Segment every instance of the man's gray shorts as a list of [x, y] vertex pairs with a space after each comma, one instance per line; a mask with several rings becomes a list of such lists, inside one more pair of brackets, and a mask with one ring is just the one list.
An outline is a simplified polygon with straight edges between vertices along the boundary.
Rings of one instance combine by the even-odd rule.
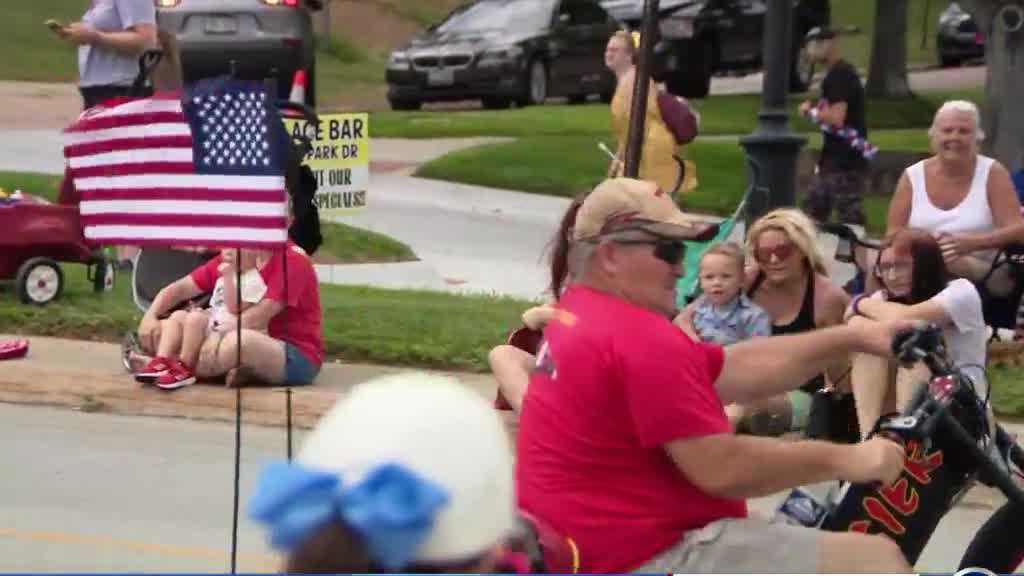
[[811, 574], [818, 573], [822, 534], [820, 530], [781, 523], [773, 523], [761, 518], [725, 519], [711, 523], [700, 529], [687, 532], [679, 542], [635, 570], [640, 573], [776, 573]]

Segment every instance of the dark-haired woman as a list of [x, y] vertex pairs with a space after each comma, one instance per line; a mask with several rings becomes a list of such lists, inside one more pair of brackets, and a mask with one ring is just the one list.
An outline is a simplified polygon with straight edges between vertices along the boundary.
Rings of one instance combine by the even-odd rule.
[[570, 278], [570, 237], [577, 213], [586, 195], [580, 195], [572, 201], [563, 216], [556, 234], [552, 241], [552, 248], [550, 260], [550, 279], [549, 292], [554, 297], [552, 301], [526, 310], [522, 315], [523, 326], [515, 332], [509, 342], [495, 347], [489, 352], [488, 362], [498, 384], [498, 390], [495, 405], [499, 409], [519, 411], [535, 361], [535, 348], [539, 343], [544, 326], [557, 312], [557, 300]]
[[[927, 321], [943, 327], [947, 350], [952, 361], [973, 380], [977, 394], [983, 398], [987, 397], [987, 384], [984, 371], [986, 359], [987, 332], [982, 313], [981, 298], [975, 286], [968, 280], [960, 278], [954, 279], [947, 269], [939, 244], [929, 232], [915, 229], [901, 229], [887, 238], [880, 252], [874, 272], [882, 289], [870, 295], [856, 297], [847, 309], [846, 317], [863, 316], [872, 320], [910, 319]], [[880, 416], [905, 407], [921, 377], [919, 370], [900, 370], [889, 360], [875, 356], [861, 355], [854, 358], [852, 382], [862, 437], [866, 437], [873, 429]]]

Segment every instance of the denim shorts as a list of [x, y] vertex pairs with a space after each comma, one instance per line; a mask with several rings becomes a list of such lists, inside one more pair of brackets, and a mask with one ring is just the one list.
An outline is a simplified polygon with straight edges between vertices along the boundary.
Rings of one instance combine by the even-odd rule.
[[312, 362], [296, 347], [292, 343], [285, 342], [286, 361], [285, 364], [285, 380], [287, 385], [296, 386], [312, 384], [314, 380], [320, 371], [320, 367]]

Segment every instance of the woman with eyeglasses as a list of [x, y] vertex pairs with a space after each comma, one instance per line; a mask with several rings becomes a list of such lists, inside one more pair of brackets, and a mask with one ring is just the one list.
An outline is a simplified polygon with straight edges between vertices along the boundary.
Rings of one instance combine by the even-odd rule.
[[[953, 277], [946, 265], [939, 242], [927, 231], [905, 227], [890, 235], [883, 244], [873, 273], [882, 288], [870, 295], [861, 295], [853, 299], [845, 314], [846, 320], [858, 315], [874, 320], [911, 319], [931, 322], [943, 327], [948, 352], [952, 361], [973, 380], [979, 397], [987, 398], [987, 385], [984, 369], [986, 361], [987, 330], [982, 313], [981, 297], [975, 286], [967, 279]], [[862, 438], [866, 437], [873, 429], [881, 414], [901, 409], [910, 399], [915, 386], [922, 381], [916, 372], [899, 369], [887, 359], [859, 354], [853, 361], [852, 383]]]
[[[764, 215], [753, 224], [748, 234], [748, 254], [752, 254], [754, 261], [748, 271], [748, 297], [767, 311], [772, 320], [772, 335], [791, 334], [841, 324], [849, 296], [828, 278], [824, 260], [816, 245], [817, 232], [814, 223], [798, 209], [778, 209]], [[754, 433], [772, 434], [805, 429], [810, 419], [812, 395], [826, 386], [826, 379], [823, 373], [797, 390], [757, 404], [743, 406], [734, 416], [741, 428], [747, 428]], [[846, 366], [837, 366], [828, 373], [834, 387], [843, 383]]]

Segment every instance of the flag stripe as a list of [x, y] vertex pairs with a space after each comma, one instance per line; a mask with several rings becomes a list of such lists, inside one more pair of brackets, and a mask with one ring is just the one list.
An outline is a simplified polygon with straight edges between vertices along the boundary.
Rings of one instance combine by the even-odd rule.
[[194, 171], [192, 162], [146, 162], [143, 163], [104, 165], [87, 167], [68, 170], [72, 177], [76, 179], [85, 179], [101, 177], [114, 177], [144, 175], [164, 175], [185, 174], [190, 176]]
[[106, 244], [217, 246], [279, 246], [287, 240], [287, 195], [278, 141], [268, 131], [278, 119], [274, 110], [263, 102], [262, 88], [239, 84], [195, 97], [192, 102], [183, 103], [179, 94], [111, 102], [83, 113], [75, 124], [65, 130], [65, 153], [69, 174], [82, 198], [79, 210], [85, 236], [91, 243]]
[[120, 200], [83, 202], [80, 207], [81, 216], [108, 214], [134, 214], [138, 215], [155, 214], [207, 214], [219, 216], [256, 217], [284, 217], [288, 213], [282, 197], [275, 202], [248, 202], [167, 200]]
[[191, 149], [193, 144], [191, 136], [180, 136], [143, 137], [114, 139], [95, 142], [78, 144], [65, 147], [64, 151], [65, 157], [70, 158], [86, 157], [120, 151], [155, 149]]
[[86, 112], [80, 118], [84, 120], [150, 112], [182, 112], [181, 100], [170, 94], [143, 99], [131, 100], [112, 107], [96, 108]]
[[76, 188], [82, 191], [98, 189], [180, 188], [203, 189], [209, 188], [218, 189], [284, 191], [284, 176], [245, 176], [214, 174], [210, 175], [180, 174], [173, 175], [138, 175], [114, 177], [98, 177], [75, 179]]
[[287, 237], [287, 230], [283, 228], [277, 229], [258, 229], [215, 227], [203, 228], [199, 227], [145, 226], [120, 225], [122, 226], [90, 226], [85, 228], [86, 236], [91, 239], [111, 244], [123, 243], [130, 245], [135, 242], [156, 243], [163, 241], [169, 244], [187, 245], [191, 242], [197, 245], [214, 245], [220, 242], [250, 242], [255, 244], [284, 243]]
[[179, 122], [175, 123], [156, 124], [147, 126], [135, 126], [117, 127], [85, 133], [70, 133], [65, 136], [70, 146], [86, 143], [96, 143], [106, 141], [124, 139], [149, 138], [171, 136], [185, 136], [191, 138], [191, 132], [187, 124]]
[[208, 213], [198, 214], [151, 213], [111, 213], [87, 215], [83, 214], [80, 219], [84, 226], [150, 226], [154, 228], [169, 228], [179, 227], [202, 228], [216, 227], [220, 228], [271, 229], [282, 229], [287, 227], [287, 217], [283, 215], [268, 217], [225, 215]]
[[153, 188], [96, 189], [82, 191], [83, 209], [87, 203], [109, 200], [153, 200], [208, 201], [253, 202], [259, 203], [268, 202], [281, 203], [285, 201], [285, 193], [284, 189], [268, 190], [245, 190], [202, 188], [177, 188], [155, 187]]
[[120, 127], [145, 126], [166, 123], [185, 123], [185, 115], [181, 112], [166, 112], [158, 111], [133, 114], [122, 114], [115, 116], [110, 116], [90, 118], [81, 121], [75, 126], [67, 130], [71, 133], [83, 133]]

